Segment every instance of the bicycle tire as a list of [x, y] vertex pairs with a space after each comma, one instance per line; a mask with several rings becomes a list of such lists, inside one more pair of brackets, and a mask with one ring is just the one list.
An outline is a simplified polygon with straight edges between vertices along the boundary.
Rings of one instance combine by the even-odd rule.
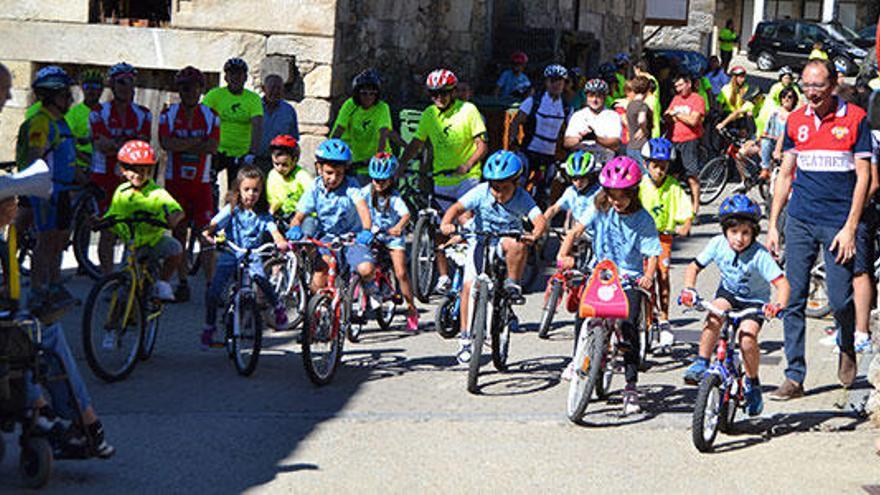
[[[305, 371], [310, 381], [317, 386], [323, 386], [332, 381], [341, 360], [343, 342], [345, 337], [342, 331], [338, 329], [334, 337], [333, 332], [333, 326], [340, 324], [339, 316], [330, 296], [319, 292], [311, 297], [308, 304], [302, 336], [302, 359]], [[316, 351], [317, 346], [323, 343], [329, 344], [327, 353]], [[326, 354], [326, 359], [321, 355]]]
[[500, 372], [506, 372], [508, 368], [509, 351], [511, 335], [510, 324], [511, 318], [515, 318], [507, 301], [499, 301], [497, 307], [493, 308], [491, 326], [491, 341], [492, 361], [495, 368]]
[[[397, 312], [397, 305], [395, 301], [400, 295], [397, 278], [392, 273], [387, 273], [386, 281], [389, 285], [388, 290], [392, 297], [383, 297], [379, 307], [376, 311], [376, 320], [379, 326], [383, 331], [387, 331], [391, 329], [392, 324]], [[380, 286], [380, 293], [386, 290]]]
[[73, 240], [74, 256], [80, 268], [87, 276], [93, 280], [98, 280], [103, 274], [99, 263], [97, 263], [89, 257], [89, 252], [91, 244], [92, 230], [93, 221], [96, 214], [89, 205], [90, 201], [84, 201], [74, 214], [74, 225]]
[[650, 367], [648, 360], [651, 350], [651, 327], [654, 323], [653, 318], [653, 309], [647, 296], [642, 294], [640, 306], [641, 308], [638, 324], [639, 340], [639, 364], [638, 368], [640, 372], [646, 372]]
[[[234, 328], [227, 328], [227, 337], [230, 341], [233, 354], [233, 362], [239, 375], [244, 376], [251, 376], [255, 370], [259, 360], [261, 349], [263, 323], [261, 314], [256, 300], [251, 297], [241, 297], [238, 302], [238, 306], [234, 314], [239, 326], [239, 335], [235, 335]], [[252, 341], [250, 353], [246, 357], [241, 344], [245, 340], [243, 332], [246, 322], [252, 329]]]
[[413, 231], [410, 261], [410, 272], [412, 276], [412, 285], [415, 296], [421, 303], [428, 303], [437, 281], [436, 258], [434, 239], [434, 225], [432, 216], [420, 216]]
[[[93, 324], [94, 314], [104, 301], [103, 295], [105, 287], [110, 290], [110, 302], [114, 303], [112, 293], [118, 291], [121, 296], [127, 297], [132, 282], [128, 274], [124, 272], [110, 274], [95, 283], [88, 296], [83, 314], [82, 327], [83, 349], [89, 366], [95, 375], [107, 382], [115, 382], [126, 378], [133, 370], [137, 364], [140, 351], [142, 347], [145, 330], [145, 316], [140, 298], [136, 298], [132, 310], [137, 314], [133, 316], [138, 328], [132, 348], [119, 367], [111, 370], [105, 369], [97, 355], [99, 341], [94, 337], [100, 334], [103, 338], [104, 328], [98, 328]], [[121, 316], [113, 311], [120, 311], [119, 306], [113, 306], [107, 314], [107, 321], [113, 321]], [[126, 333], [128, 328], [128, 322], [121, 333]]]
[[[190, 229], [189, 235], [187, 241], [186, 260], [188, 268], [187, 272], [189, 276], [196, 276], [201, 265], [201, 243], [198, 239], [198, 234], [195, 229]], [[197, 252], [195, 248], [197, 242], [199, 245], [199, 249]]]
[[575, 354], [573, 358], [575, 365], [575, 370], [570, 383], [567, 404], [567, 415], [569, 420], [577, 424], [583, 424], [583, 417], [587, 409], [594, 390], [601, 377], [608, 348], [607, 342], [608, 332], [604, 326], [597, 326], [594, 330], [588, 327], [588, 320], [583, 320]]
[[487, 321], [488, 297], [488, 288], [485, 283], [478, 281], [477, 296], [474, 302], [474, 315], [472, 325], [470, 332], [472, 336], [472, 351], [468, 368], [467, 385], [467, 391], [473, 394], [478, 393], [478, 381], [479, 373], [482, 357], [482, 349], [485, 341]]
[[706, 374], [700, 383], [692, 416], [692, 440], [695, 447], [701, 452], [712, 452], [714, 441], [720, 428], [721, 417], [725, 416], [724, 405], [724, 395], [721, 379], [717, 374]]
[[705, 164], [698, 174], [698, 178], [700, 185], [700, 196], [699, 201], [701, 205], [706, 205], [711, 203], [717, 199], [723, 192], [728, 180], [729, 172], [728, 156], [720, 156], [714, 158]]
[[306, 309], [307, 302], [306, 293], [306, 285], [300, 273], [290, 274], [287, 270], [287, 262], [282, 258], [274, 258], [265, 264], [264, 270], [280, 302], [284, 304], [287, 316], [288, 324], [280, 330], [289, 330], [294, 329], [302, 323]]
[[145, 330], [144, 337], [139, 355], [139, 360], [144, 361], [149, 360], [155, 350], [160, 324], [159, 320], [162, 313], [162, 303], [159, 301], [152, 301], [141, 302], [146, 311], [145, 312], [146, 325]]
[[349, 316], [347, 327], [347, 336], [349, 341], [353, 343], [359, 342], [361, 334], [366, 323], [366, 316], [369, 305], [368, 297], [366, 294], [359, 274], [353, 273], [350, 281], [344, 293], [344, 310]]
[[445, 296], [436, 309], [434, 317], [435, 321], [435, 329], [439, 335], [445, 339], [451, 339], [460, 333], [460, 318], [455, 318], [454, 321], [451, 313], [457, 298]]
[[554, 317], [557, 310], [559, 299], [562, 293], [563, 288], [562, 283], [555, 279], [551, 282], [552, 286], [549, 294], [546, 299], [538, 329], [538, 337], [542, 339], [548, 339]]
[[823, 318], [830, 314], [832, 310], [829, 297], [825, 278], [811, 273], [807, 299], [805, 309], [805, 315], [810, 318]]

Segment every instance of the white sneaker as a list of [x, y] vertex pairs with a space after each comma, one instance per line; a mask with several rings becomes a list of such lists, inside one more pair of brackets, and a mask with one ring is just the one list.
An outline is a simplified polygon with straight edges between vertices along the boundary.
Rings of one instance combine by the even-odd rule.
[[114, 332], [110, 331], [106, 332], [102, 342], [102, 348], [106, 350], [113, 350], [116, 344]]
[[623, 392], [623, 415], [627, 416], [641, 412], [639, 401], [638, 393], [635, 388], [628, 385]]
[[451, 287], [451, 279], [447, 276], [443, 275], [438, 278], [436, 286], [436, 292], [442, 295], [449, 291]]
[[671, 347], [674, 343], [675, 337], [671, 329], [670, 323], [666, 320], [661, 320], [658, 324], [660, 330], [659, 341], [659, 346], [662, 348], [667, 348]]
[[837, 337], [836, 332], [826, 336], [820, 339], [819, 343], [824, 346], [833, 347], [831, 346], [837, 347]]
[[457, 360], [459, 364], [466, 364], [470, 361], [472, 353], [472, 340], [469, 338], [459, 338], [459, 349], [456, 355]]
[[169, 302], [175, 300], [174, 295], [174, 291], [170, 283], [160, 280], [155, 283], [154, 290], [154, 295], [160, 300], [164, 302]]
[[573, 360], [570, 360], [568, 364], [561, 374], [561, 380], [567, 381], [571, 381], [574, 376], [575, 372], [575, 368]]

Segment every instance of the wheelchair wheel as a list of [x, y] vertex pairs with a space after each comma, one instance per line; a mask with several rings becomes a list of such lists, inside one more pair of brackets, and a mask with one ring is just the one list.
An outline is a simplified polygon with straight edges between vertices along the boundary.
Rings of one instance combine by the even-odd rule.
[[51, 474], [52, 462], [52, 449], [47, 439], [40, 437], [30, 437], [23, 443], [19, 466], [20, 473], [25, 483], [29, 488], [36, 489], [44, 487], [48, 482]]

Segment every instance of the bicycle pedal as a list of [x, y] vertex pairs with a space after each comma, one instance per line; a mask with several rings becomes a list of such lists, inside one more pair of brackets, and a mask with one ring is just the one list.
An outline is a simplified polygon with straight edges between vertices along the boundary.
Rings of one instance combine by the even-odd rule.
[[526, 299], [524, 296], [520, 295], [515, 297], [511, 297], [510, 300], [512, 305], [516, 305], [518, 306], [523, 305], [526, 303]]

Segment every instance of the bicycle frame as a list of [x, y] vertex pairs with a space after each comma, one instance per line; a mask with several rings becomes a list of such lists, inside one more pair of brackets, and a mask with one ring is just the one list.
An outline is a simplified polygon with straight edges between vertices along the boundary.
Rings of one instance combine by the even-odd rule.
[[[136, 302], [145, 292], [145, 287], [151, 286], [155, 281], [153, 275], [144, 262], [138, 261], [133, 242], [130, 241], [126, 243], [128, 253], [126, 263], [122, 270], [128, 274], [132, 281], [130, 288], [126, 296], [122, 322], [127, 326]], [[159, 317], [162, 311], [161, 304], [155, 312], [147, 314], [146, 318], [148, 322]], [[118, 302], [116, 292], [111, 296], [110, 307], [114, 308]], [[113, 314], [112, 308], [109, 314]]]

